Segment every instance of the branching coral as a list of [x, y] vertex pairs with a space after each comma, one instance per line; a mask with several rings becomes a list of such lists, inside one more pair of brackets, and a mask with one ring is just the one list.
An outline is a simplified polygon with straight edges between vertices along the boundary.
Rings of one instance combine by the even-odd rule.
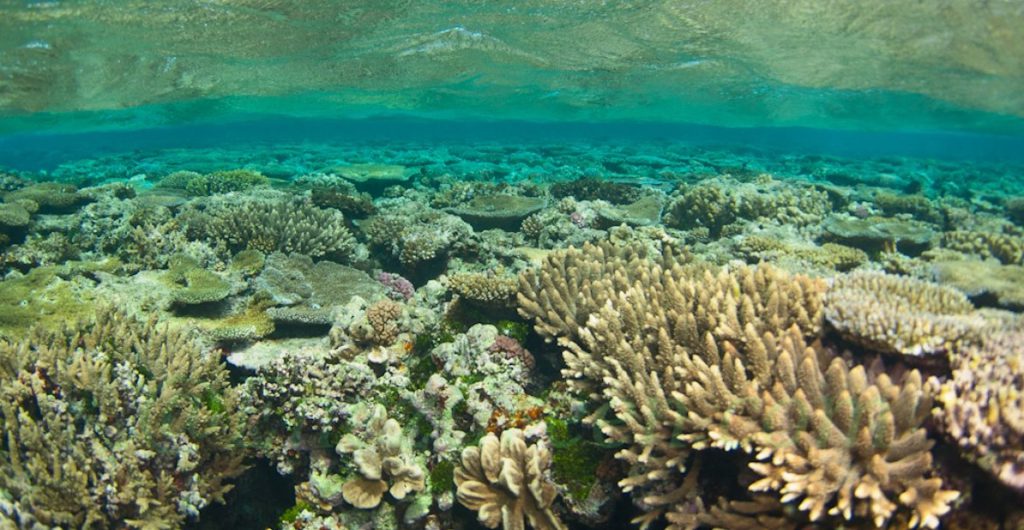
[[[608, 440], [626, 445], [616, 456], [630, 465], [630, 473], [620, 484], [647, 511], [637, 522], [648, 524], [666, 510], [675, 511], [688, 495], [682, 480], [688, 455], [709, 447], [743, 451], [757, 458], [750, 468], [764, 477], [750, 486], [752, 492], [771, 492], [785, 503], [792, 502], [813, 521], [866, 516], [882, 527], [899, 508], [911, 513], [911, 526], [935, 527], [957, 494], [941, 488], [941, 480], [928, 477], [932, 455], [922, 424], [931, 405], [916, 371], [897, 382], [859, 367], [852, 367], [813, 340], [820, 333], [824, 282], [789, 275], [767, 266], [735, 268], [718, 272], [675, 263], [623, 258], [631, 255], [605, 246], [553, 254], [538, 272], [523, 274], [520, 312], [536, 320], [539, 333], [563, 336], [568, 384], [610, 407], [607, 415], [602, 409], [587, 419], [597, 424]], [[696, 527], [679, 523], [672, 528]]]
[[557, 491], [547, 475], [551, 462], [551, 455], [547, 448], [540, 444], [527, 444], [521, 430], [510, 429], [503, 432], [500, 439], [491, 432], [481, 440], [479, 447], [471, 446], [463, 451], [460, 466], [456, 468], [457, 499], [466, 507], [478, 512], [479, 521], [489, 528], [501, 527], [505, 530], [524, 530], [527, 522], [535, 530], [562, 530], [566, 527], [552, 510], [551, 506], [557, 495]]
[[820, 221], [832, 208], [826, 193], [806, 186], [775, 180], [767, 175], [762, 175], [753, 183], [740, 183], [728, 178], [710, 179], [682, 190], [667, 208], [666, 224], [681, 229], [703, 228], [708, 230], [712, 236], [718, 236], [726, 226], [738, 221], [749, 220], [772, 220], [782, 223], [804, 225]]
[[980, 344], [973, 345], [951, 357], [952, 375], [946, 382], [932, 378], [928, 383], [935, 388], [939, 405], [935, 411], [940, 428], [961, 447], [965, 449], [969, 457], [1010, 487], [1024, 492], [1024, 389], [1024, 331], [1007, 329], [987, 336]]
[[846, 338], [881, 352], [911, 355], [929, 355], [950, 351], [985, 327], [987, 323], [965, 296], [954, 289], [910, 278], [870, 272], [864, 272], [838, 277], [828, 291], [825, 301], [825, 312], [828, 322]]
[[190, 227], [191, 231], [215, 242], [222, 243], [232, 251], [254, 249], [267, 253], [275, 251], [304, 254], [316, 258], [328, 257], [343, 261], [350, 257], [357, 243], [345, 224], [344, 216], [339, 211], [317, 208], [306, 198], [267, 193], [262, 195], [240, 195], [216, 200], [203, 213], [191, 217]]
[[104, 312], [91, 324], [53, 334], [38, 333], [18, 343], [0, 343], [0, 433], [5, 441], [0, 458], [0, 491], [8, 492], [43, 525], [81, 528], [177, 528], [187, 518], [194, 518], [210, 501], [222, 501], [230, 486], [227, 482], [242, 472], [242, 419], [236, 410], [237, 400], [218, 357], [207, 355], [186, 335], [158, 328], [154, 322], [142, 323], [114, 312]]

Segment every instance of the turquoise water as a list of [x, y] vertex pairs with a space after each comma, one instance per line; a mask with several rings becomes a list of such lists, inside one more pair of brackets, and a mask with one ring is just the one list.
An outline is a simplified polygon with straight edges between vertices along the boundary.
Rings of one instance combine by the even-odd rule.
[[472, 2], [223, 0], [15, 1], [0, 1], [0, 529], [84, 528], [463, 529], [1024, 529], [1024, 90], [1024, 8], [1019, 2], [791, 1]]

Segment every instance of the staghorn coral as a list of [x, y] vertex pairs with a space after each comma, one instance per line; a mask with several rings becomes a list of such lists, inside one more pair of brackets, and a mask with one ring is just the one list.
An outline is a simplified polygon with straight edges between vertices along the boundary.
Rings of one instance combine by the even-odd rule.
[[825, 314], [829, 323], [846, 338], [880, 352], [919, 356], [939, 354], [955, 350], [961, 342], [968, 340], [986, 326], [985, 318], [975, 312], [974, 305], [961, 293], [951, 288], [919, 280], [873, 272], [859, 272], [844, 276], [837, 277], [827, 292], [825, 300]]
[[277, 193], [265, 193], [260, 195], [244, 195], [230, 194], [212, 202], [206, 210], [189, 216], [189, 230], [203, 239], [222, 244], [232, 252], [248, 249], [258, 250], [267, 253], [275, 251], [304, 254], [314, 258], [329, 258], [345, 261], [351, 258], [356, 246], [355, 240], [346, 226], [344, 216], [336, 210], [327, 210], [316, 207], [306, 198], [289, 196]]
[[[689, 503], [685, 475], [688, 456], [711, 447], [756, 456], [750, 468], [763, 477], [749, 486], [751, 491], [775, 494], [782, 503], [792, 503], [811, 520], [845, 520], [865, 516], [881, 527], [899, 511], [910, 513], [910, 526], [934, 527], [958, 494], [942, 489], [940, 479], [929, 478], [931, 445], [922, 426], [931, 404], [916, 370], [897, 382], [859, 367], [851, 367], [813, 339], [821, 333], [824, 282], [788, 275], [768, 266], [734, 268], [717, 272], [679, 264], [662, 257], [662, 263], [634, 258], [630, 249], [616, 251], [605, 246], [552, 254], [540, 270], [522, 275], [521, 314], [536, 320], [541, 335], [562, 336], [567, 384], [596, 402], [609, 404], [585, 420], [596, 424], [608, 440], [626, 446], [616, 456], [631, 467], [621, 485], [647, 513], [636, 520], [646, 526], [666, 511], [678, 512], [681, 502]], [[695, 528], [697, 523], [679, 523], [669, 528]]]
[[202, 353], [191, 337], [105, 310], [92, 323], [50, 334], [39, 332], [17, 343], [0, 343], [0, 430], [6, 446], [0, 458], [0, 490], [11, 494], [41, 525], [86, 528], [176, 528], [212, 501], [222, 501], [231, 480], [243, 471], [242, 418], [237, 411], [237, 397], [218, 358]]
[[1018, 324], [1015, 329], [1009, 328], [986, 336], [983, 341], [951, 356], [952, 374], [945, 382], [933, 377], [928, 382], [934, 389], [938, 403], [935, 413], [940, 429], [966, 451], [967, 456], [1008, 486], [1024, 492], [1024, 390], [1024, 328]]
[[459, 502], [468, 508], [477, 511], [479, 521], [489, 528], [501, 527], [505, 530], [524, 530], [527, 522], [535, 530], [561, 530], [566, 528], [551, 507], [557, 495], [557, 491], [547, 475], [551, 462], [550, 451], [539, 443], [527, 444], [520, 429], [510, 429], [502, 432], [500, 439], [492, 433], [488, 433], [481, 441], [479, 447], [471, 446], [463, 450], [460, 464], [455, 471], [456, 494]]

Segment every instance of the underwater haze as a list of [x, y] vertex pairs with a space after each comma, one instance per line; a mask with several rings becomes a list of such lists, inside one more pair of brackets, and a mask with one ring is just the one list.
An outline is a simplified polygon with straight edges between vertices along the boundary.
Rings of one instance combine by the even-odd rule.
[[1024, 3], [1016, 0], [767, 0], [507, 1], [315, 0], [0, 0], [0, 529], [547, 530], [1024, 529]]

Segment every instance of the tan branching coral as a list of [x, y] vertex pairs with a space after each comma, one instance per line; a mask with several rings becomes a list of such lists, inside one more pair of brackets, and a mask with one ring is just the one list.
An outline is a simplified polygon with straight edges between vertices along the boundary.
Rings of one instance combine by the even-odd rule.
[[911, 278], [872, 272], [859, 272], [836, 278], [826, 294], [825, 314], [829, 323], [846, 338], [880, 352], [910, 355], [933, 355], [955, 350], [963, 341], [968, 340], [987, 325], [986, 319], [976, 311], [973, 305], [962, 293], [951, 288]]
[[345, 501], [360, 509], [371, 509], [378, 506], [386, 493], [390, 493], [393, 498], [401, 500], [411, 493], [422, 491], [426, 485], [423, 467], [415, 460], [411, 440], [403, 434], [400, 424], [394, 418], [389, 418], [383, 406], [378, 404], [353, 416], [353, 422], [366, 427], [360, 429], [361, 436], [354, 434], [345, 435], [335, 448], [339, 455], [351, 455], [357, 474], [342, 485], [341, 492]]
[[493, 433], [488, 433], [481, 441], [479, 447], [471, 446], [462, 451], [461, 465], [454, 470], [458, 501], [468, 508], [478, 512], [479, 521], [488, 528], [502, 528], [506, 530], [524, 530], [527, 523], [536, 530], [562, 530], [566, 528], [551, 507], [557, 495], [557, 491], [547, 474], [551, 464], [551, 454], [543, 444], [526, 444], [522, 430], [510, 429], [502, 432], [500, 439]]
[[143, 323], [115, 312], [102, 312], [93, 323], [51, 334], [38, 333], [17, 343], [0, 343], [0, 439], [4, 439], [0, 460], [0, 491], [12, 496], [21, 512], [30, 513], [40, 526], [74, 528], [177, 528], [212, 501], [222, 501], [231, 480], [243, 471], [242, 418], [237, 411], [237, 398], [218, 356], [205, 355], [189, 336], [158, 327], [153, 321]]
[[[626, 446], [616, 456], [630, 465], [628, 476], [619, 483], [648, 513], [636, 521], [646, 525], [668, 510], [681, 522], [679, 503], [693, 503], [683, 479], [687, 457], [708, 447], [742, 451], [754, 457], [751, 469], [763, 476], [749, 490], [777, 495], [780, 502], [792, 503], [812, 521], [847, 520], [860, 515], [882, 527], [898, 509], [911, 514], [911, 526], [935, 527], [958, 494], [941, 489], [941, 480], [928, 477], [932, 457], [922, 424], [931, 406], [918, 372], [911, 372], [900, 381], [849, 364], [815, 342], [821, 330], [825, 282], [790, 275], [766, 265], [713, 271], [691, 266], [637, 259], [626, 262], [605, 246], [553, 254], [539, 271], [524, 274], [521, 313], [537, 320], [538, 330], [551, 335], [561, 334], [569, 385], [611, 408], [589, 417], [610, 441]], [[581, 319], [578, 297], [597, 308]], [[671, 529], [695, 528], [700, 517], [692, 523], [674, 523]], [[564, 296], [572, 290], [576, 299]]]
[[935, 413], [940, 428], [966, 452], [968, 456], [1007, 485], [1024, 492], [1024, 329], [1002, 331], [988, 336], [981, 344], [971, 346], [951, 358], [952, 375], [946, 382], [932, 378], [928, 383], [935, 388], [938, 402]]

